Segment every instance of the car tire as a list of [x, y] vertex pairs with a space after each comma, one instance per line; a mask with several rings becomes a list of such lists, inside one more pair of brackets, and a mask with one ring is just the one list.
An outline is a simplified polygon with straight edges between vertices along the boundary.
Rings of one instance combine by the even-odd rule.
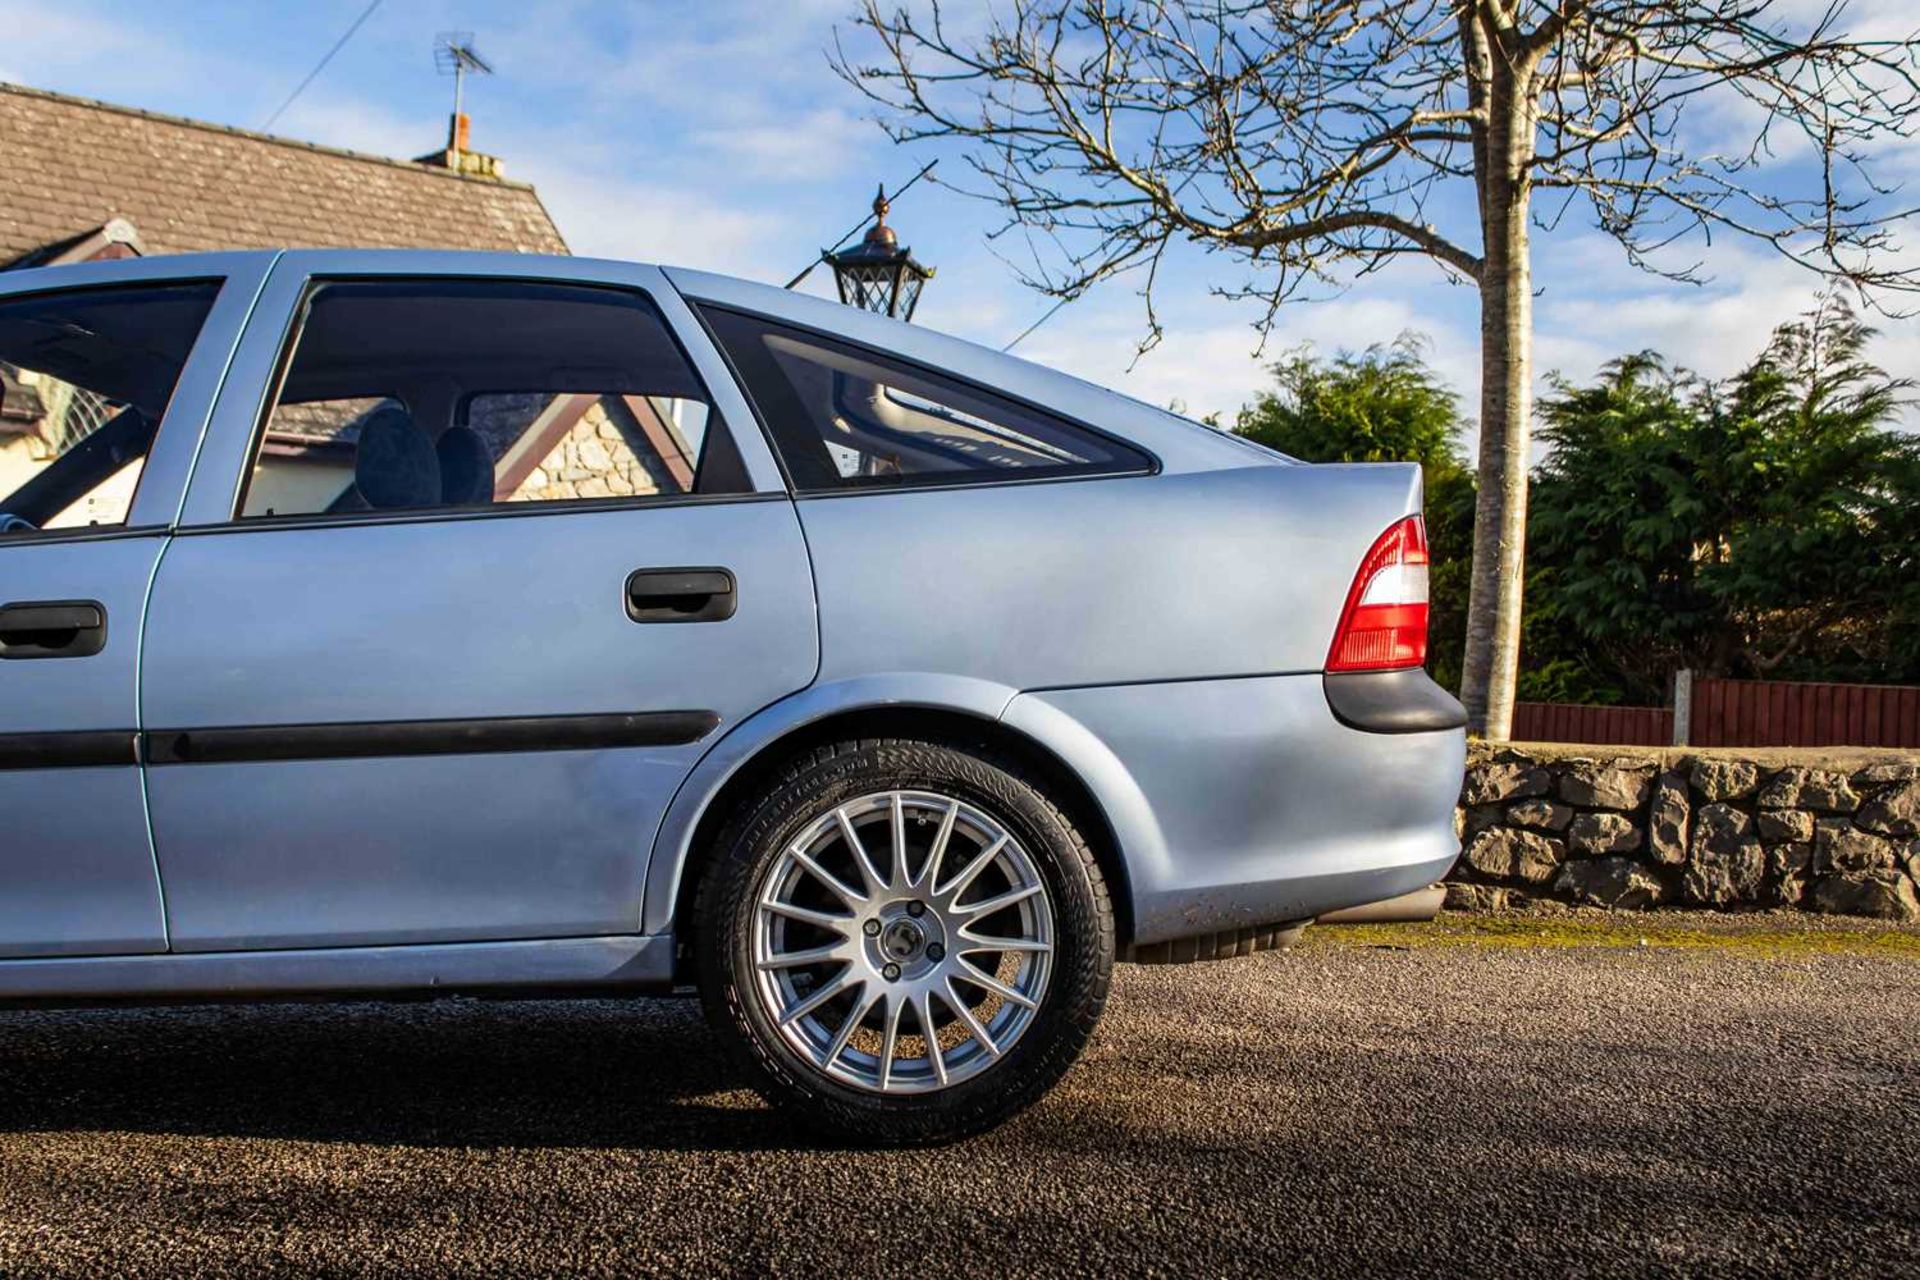
[[1105, 1004], [1115, 953], [1113, 915], [1105, 880], [1083, 834], [1028, 769], [983, 744], [890, 738], [836, 742], [787, 760], [722, 832], [695, 903], [693, 948], [707, 1017], [767, 1098], [811, 1131], [855, 1145], [910, 1146], [950, 1141], [988, 1129], [1023, 1110], [1061, 1078], [1091, 1038]]

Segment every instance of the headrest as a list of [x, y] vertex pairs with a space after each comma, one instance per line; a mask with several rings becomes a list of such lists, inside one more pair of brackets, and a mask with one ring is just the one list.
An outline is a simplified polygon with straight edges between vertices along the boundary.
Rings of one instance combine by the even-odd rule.
[[389, 403], [374, 410], [360, 423], [355, 458], [355, 485], [371, 509], [379, 510], [438, 505], [441, 501], [441, 474], [433, 442], [405, 410]]
[[454, 426], [445, 431], [434, 444], [441, 476], [441, 502], [458, 506], [488, 504], [494, 500], [495, 472], [493, 460], [484, 439], [470, 427]]

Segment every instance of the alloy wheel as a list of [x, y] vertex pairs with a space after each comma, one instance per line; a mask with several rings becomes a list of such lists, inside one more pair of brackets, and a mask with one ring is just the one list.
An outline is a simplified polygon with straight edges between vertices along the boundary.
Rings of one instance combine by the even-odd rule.
[[1034, 858], [1008, 826], [976, 805], [931, 791], [892, 789], [838, 804], [807, 823], [770, 864], [756, 892], [752, 930], [753, 990], [785, 1042], [822, 1073], [845, 1084], [883, 1094], [927, 1093], [950, 1087], [992, 1066], [1030, 1029], [1046, 997], [1054, 950], [1055, 910]]

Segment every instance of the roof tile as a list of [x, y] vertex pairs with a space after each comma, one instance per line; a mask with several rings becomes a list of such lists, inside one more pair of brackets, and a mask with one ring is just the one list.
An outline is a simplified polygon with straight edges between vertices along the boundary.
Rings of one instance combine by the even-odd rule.
[[372, 156], [0, 83], [0, 154], [13, 158], [0, 210], [0, 263], [85, 232], [116, 216], [133, 223], [148, 254], [273, 247], [438, 247], [564, 254], [568, 248], [530, 185], [470, 177], [405, 161]]

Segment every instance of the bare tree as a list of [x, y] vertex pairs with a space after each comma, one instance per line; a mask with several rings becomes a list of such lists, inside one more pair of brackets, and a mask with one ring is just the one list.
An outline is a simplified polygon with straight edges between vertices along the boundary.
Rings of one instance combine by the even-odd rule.
[[1698, 273], [1675, 256], [1728, 231], [1754, 238], [1794, 262], [1873, 294], [1920, 284], [1899, 262], [1890, 226], [1913, 211], [1871, 170], [1903, 138], [1920, 97], [1920, 39], [1848, 32], [1845, 0], [1822, 9], [1756, 0], [1026, 0], [956, 18], [933, 0], [909, 12], [864, 0], [855, 51], [837, 47], [836, 68], [882, 107], [880, 118], [896, 141], [959, 140], [984, 188], [1036, 246], [1022, 273], [1034, 287], [1066, 299], [1120, 273], [1139, 272], [1146, 303], [1145, 350], [1160, 337], [1152, 295], [1168, 247], [1189, 240], [1249, 263], [1252, 282], [1221, 292], [1264, 301], [1263, 331], [1281, 303], [1323, 286], [1344, 287], [1404, 255], [1422, 256], [1479, 289], [1482, 336], [1479, 496], [1462, 694], [1476, 732], [1506, 738], [1517, 677], [1531, 410], [1531, 231], [1581, 209], [1638, 267], [1687, 281]]

